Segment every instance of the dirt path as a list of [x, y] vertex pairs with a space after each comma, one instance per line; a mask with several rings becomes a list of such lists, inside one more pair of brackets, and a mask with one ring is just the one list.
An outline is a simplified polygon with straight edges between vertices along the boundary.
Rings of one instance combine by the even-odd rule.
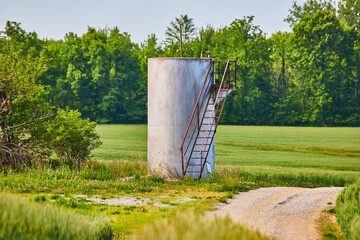
[[339, 187], [317, 188], [310, 189], [304, 188], [282, 187], [275, 187], [271, 188], [262, 188], [238, 194], [234, 198], [229, 200], [227, 204], [221, 204], [217, 210], [208, 214], [214, 214], [219, 216], [223, 216], [227, 215], [235, 221], [258, 230], [263, 234], [268, 236], [272, 236], [279, 240], [300, 240], [321, 239], [316, 223], [320, 216], [321, 211], [335, 204], [336, 198], [343, 188]]

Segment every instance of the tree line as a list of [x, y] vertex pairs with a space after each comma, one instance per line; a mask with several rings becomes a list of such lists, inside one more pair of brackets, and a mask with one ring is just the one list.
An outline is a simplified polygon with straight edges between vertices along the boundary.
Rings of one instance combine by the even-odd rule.
[[38, 83], [46, 88], [49, 104], [61, 108], [77, 109], [83, 116], [99, 123], [147, 123], [147, 59], [153, 57], [180, 57], [179, 23], [182, 27], [183, 37], [183, 57], [199, 57], [202, 49], [208, 51], [218, 60], [237, 60], [239, 87], [229, 95], [221, 121], [225, 124], [258, 125], [325, 126], [360, 126], [359, 84], [360, 70], [360, 1], [352, 0], [340, 0], [336, 8], [332, 1], [324, 0], [309, 0], [302, 5], [294, 2], [285, 21], [291, 26], [291, 32], [278, 32], [269, 36], [262, 31], [260, 26], [255, 25], [253, 16], [236, 19], [228, 26], [216, 29], [212, 25], [197, 29], [192, 18], [183, 14], [170, 23], [166, 31], [166, 40], [160, 43], [155, 34], [151, 34], [140, 44], [133, 43], [129, 34], [121, 31], [116, 27], [99, 29], [89, 27], [86, 33], [80, 36], [73, 33], [67, 33], [63, 40], [41, 40], [35, 32], [26, 32], [18, 22], [8, 22], [0, 38], [0, 52], [6, 54], [8, 42], [21, 43], [23, 49], [32, 49], [34, 55], [48, 57], [50, 66], [37, 79]]

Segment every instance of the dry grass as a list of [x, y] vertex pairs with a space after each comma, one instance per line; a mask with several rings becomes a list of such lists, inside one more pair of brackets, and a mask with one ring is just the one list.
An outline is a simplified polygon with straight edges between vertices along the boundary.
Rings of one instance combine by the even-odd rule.
[[319, 228], [322, 238], [322, 240], [330, 240], [334, 239], [341, 240], [343, 239], [342, 233], [339, 225], [337, 224], [335, 215], [334, 208], [330, 208], [326, 210], [324, 210], [321, 214], [319, 221], [318, 219]]

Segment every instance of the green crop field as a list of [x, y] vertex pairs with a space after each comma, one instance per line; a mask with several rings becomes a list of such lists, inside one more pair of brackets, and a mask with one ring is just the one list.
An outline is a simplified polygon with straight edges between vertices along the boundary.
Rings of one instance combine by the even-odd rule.
[[[344, 185], [353, 181], [360, 176], [360, 128], [324, 128], [302, 127], [277, 127], [255, 126], [227, 126], [221, 125], [218, 129], [215, 142], [216, 161], [217, 167], [224, 168], [238, 169], [248, 180], [263, 180], [273, 178], [289, 183], [286, 185], [301, 185], [301, 181], [310, 181], [317, 185]], [[99, 125], [97, 129], [103, 141], [103, 145], [92, 153], [96, 158], [106, 160], [130, 160], [135, 159], [146, 160], [147, 125]], [[295, 184], [289, 178], [295, 179]]]
[[103, 144], [98, 148], [93, 151], [93, 155], [97, 158], [103, 160], [128, 160], [139, 159], [146, 160], [147, 142], [147, 125], [98, 125], [97, 130], [100, 135]]

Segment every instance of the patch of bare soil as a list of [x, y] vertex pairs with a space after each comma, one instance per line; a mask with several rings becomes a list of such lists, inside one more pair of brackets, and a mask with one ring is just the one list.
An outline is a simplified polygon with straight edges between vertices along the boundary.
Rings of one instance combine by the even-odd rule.
[[252, 228], [257, 229], [263, 234], [281, 240], [303, 240], [321, 239], [318, 226], [318, 220], [321, 215], [321, 211], [335, 204], [336, 198], [343, 188], [339, 187], [313, 188], [273, 187], [271, 188], [262, 188], [246, 192], [240, 193], [229, 200], [227, 204], [221, 204], [217, 210], [213, 212], [208, 213], [212, 215], [223, 216], [227, 215], [235, 221]]

